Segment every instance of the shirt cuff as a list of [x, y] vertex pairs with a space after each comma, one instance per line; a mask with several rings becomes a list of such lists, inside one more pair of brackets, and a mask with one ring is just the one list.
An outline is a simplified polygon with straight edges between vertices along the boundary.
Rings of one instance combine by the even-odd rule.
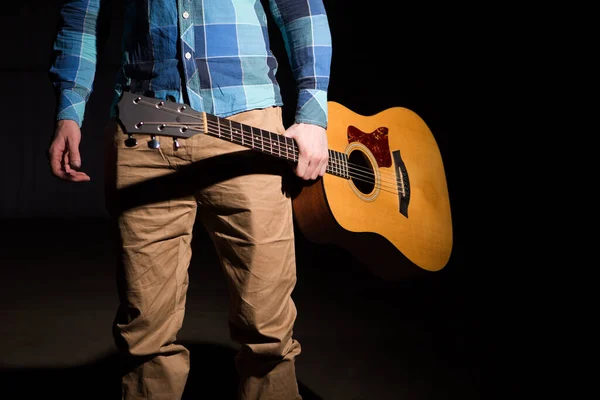
[[326, 129], [328, 120], [327, 97], [327, 92], [323, 90], [305, 89], [300, 89], [298, 96], [298, 100], [295, 118], [295, 123], [308, 123], [320, 126]]
[[79, 126], [81, 128], [83, 122], [86, 103], [85, 99], [72, 90], [62, 90], [58, 97], [57, 120], [74, 120]]

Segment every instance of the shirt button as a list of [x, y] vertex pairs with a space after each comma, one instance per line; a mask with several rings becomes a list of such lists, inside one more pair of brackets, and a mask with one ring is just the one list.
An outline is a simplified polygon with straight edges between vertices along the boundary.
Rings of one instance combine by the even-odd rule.
[[183, 13], [183, 18], [185, 19], [189, 18], [189, 14], [190, 16], [189, 12], [185, 11]]
[[189, 60], [191, 58], [191, 54], [190, 52], [186, 52], [185, 54], [185, 58]]

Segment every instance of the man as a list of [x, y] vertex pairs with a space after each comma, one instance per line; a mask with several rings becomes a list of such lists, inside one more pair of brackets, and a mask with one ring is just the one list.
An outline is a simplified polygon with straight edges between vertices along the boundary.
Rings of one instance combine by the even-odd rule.
[[[108, 125], [107, 195], [111, 195], [113, 181], [118, 201], [115, 209], [120, 235], [121, 253], [118, 280], [120, 303], [114, 323], [115, 341], [125, 360], [122, 382], [122, 399], [181, 399], [189, 371], [189, 351], [175, 340], [184, 318], [193, 221], [200, 220], [206, 227], [220, 257], [230, 291], [230, 333], [241, 346], [235, 361], [240, 375], [240, 399], [300, 399], [295, 374], [295, 360], [301, 345], [292, 337], [296, 311], [291, 295], [296, 279], [291, 200], [285, 191], [285, 169], [291, 167], [230, 142], [202, 134], [183, 139], [138, 134], [131, 140], [115, 120]], [[115, 105], [123, 91], [186, 104], [191, 108], [293, 138], [298, 145], [299, 159], [293, 170], [301, 179], [315, 180], [324, 174], [327, 164], [327, 99], [331, 54], [331, 38], [323, 0], [269, 0], [267, 5], [258, 0], [124, 0], [123, 61], [115, 82]], [[50, 74], [57, 92], [57, 125], [48, 154], [53, 175], [73, 183], [91, 180], [81, 168], [82, 160], [79, 149], [85, 107], [93, 88], [100, 27], [98, 21], [104, 2], [100, 0], [67, 0], [61, 8], [61, 21], [54, 44], [55, 55]], [[267, 9], [281, 31], [297, 90], [297, 105], [294, 123], [285, 130], [282, 119], [282, 98], [276, 76], [278, 64], [269, 47]], [[118, 117], [114, 104], [111, 113]]]

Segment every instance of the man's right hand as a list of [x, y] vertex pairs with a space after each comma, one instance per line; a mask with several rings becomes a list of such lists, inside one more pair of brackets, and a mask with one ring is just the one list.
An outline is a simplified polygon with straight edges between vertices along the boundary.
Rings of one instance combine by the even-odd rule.
[[79, 145], [81, 141], [81, 131], [77, 123], [71, 120], [60, 120], [57, 123], [53, 139], [48, 151], [48, 156], [52, 173], [56, 176], [62, 179], [74, 182], [83, 182], [90, 181], [90, 177], [85, 173], [78, 170], [81, 168], [81, 158], [79, 150]]

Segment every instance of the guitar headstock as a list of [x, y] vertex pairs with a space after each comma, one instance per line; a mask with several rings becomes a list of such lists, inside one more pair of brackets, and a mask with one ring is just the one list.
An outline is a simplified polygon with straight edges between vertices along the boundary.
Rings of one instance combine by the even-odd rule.
[[164, 101], [124, 91], [117, 105], [118, 118], [127, 134], [134, 134], [138, 133], [162, 136], [167, 136], [181, 138], [188, 138], [199, 133], [206, 132], [206, 121], [205, 114], [194, 110], [184, 104], [168, 101]]

